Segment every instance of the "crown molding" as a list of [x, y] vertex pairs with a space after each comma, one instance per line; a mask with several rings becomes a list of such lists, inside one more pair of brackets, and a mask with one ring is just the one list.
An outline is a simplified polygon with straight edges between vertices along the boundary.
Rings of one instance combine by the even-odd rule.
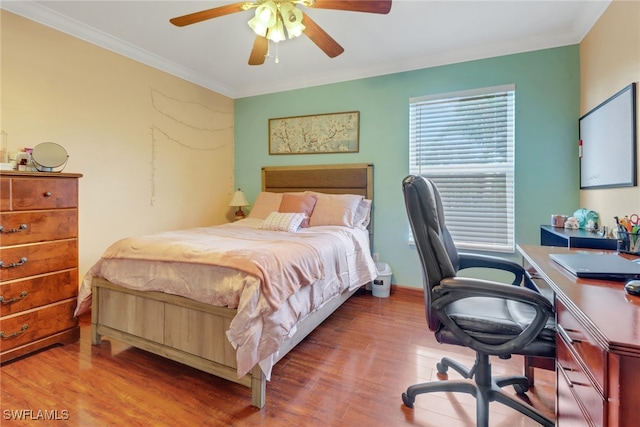
[[580, 43], [610, 4], [610, 1], [601, 1], [587, 2], [585, 12], [576, 18], [570, 30], [563, 34], [543, 35], [526, 39], [512, 40], [443, 52], [436, 52], [428, 56], [413, 58], [401, 61], [393, 61], [360, 67], [355, 67], [319, 74], [301, 76], [296, 79], [279, 80], [268, 85], [263, 82], [247, 82], [240, 88], [231, 87], [188, 68], [68, 17], [30, 0], [20, 1], [0, 1], [1, 8], [131, 59], [234, 99], [355, 80], [463, 62], [563, 46]]
[[227, 86], [220, 83], [169, 60], [85, 24], [61, 14], [32, 1], [0, 1], [0, 7], [3, 9], [62, 32], [149, 66], [229, 97], [233, 97], [233, 90]]

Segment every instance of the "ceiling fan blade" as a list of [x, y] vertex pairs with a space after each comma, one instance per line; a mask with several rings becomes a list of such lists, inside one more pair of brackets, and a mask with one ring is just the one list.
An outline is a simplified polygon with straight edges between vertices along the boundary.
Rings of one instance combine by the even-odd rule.
[[238, 12], [244, 11], [241, 6], [248, 2], [245, 1], [205, 10], [170, 19], [171, 23], [179, 27], [181, 27], [214, 18]]
[[305, 26], [304, 34], [314, 43], [330, 57], [333, 58], [344, 52], [344, 48], [337, 43], [329, 34], [324, 31], [321, 27], [305, 14], [303, 12], [303, 18], [302, 22]]
[[266, 56], [268, 52], [268, 38], [260, 36], [256, 36], [250, 56], [248, 63], [250, 65], [261, 65], [265, 62]]
[[329, 9], [349, 11], [373, 13], [382, 14], [386, 14], [390, 12], [392, 1], [390, 0], [315, 0], [315, 2], [309, 7], [321, 9]]

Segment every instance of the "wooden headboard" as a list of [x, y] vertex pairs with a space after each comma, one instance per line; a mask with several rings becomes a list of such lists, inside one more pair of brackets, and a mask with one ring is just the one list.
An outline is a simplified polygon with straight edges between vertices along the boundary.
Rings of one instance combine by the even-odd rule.
[[[287, 192], [312, 191], [334, 194], [354, 194], [361, 195], [368, 199], [373, 200], [373, 164], [346, 164], [291, 166], [271, 166], [262, 168], [262, 191], [274, 192], [278, 193]], [[373, 246], [373, 207], [372, 205], [371, 218], [369, 226], [370, 242]]]
[[281, 192], [312, 191], [335, 194], [356, 194], [361, 195], [368, 199], [373, 199], [373, 164], [337, 164], [333, 165], [291, 166], [262, 167], [262, 191]]

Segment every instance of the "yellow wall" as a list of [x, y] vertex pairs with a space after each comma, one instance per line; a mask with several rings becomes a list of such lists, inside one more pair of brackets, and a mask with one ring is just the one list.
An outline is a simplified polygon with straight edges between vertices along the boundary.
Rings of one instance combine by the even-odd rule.
[[81, 277], [110, 243], [122, 237], [162, 230], [217, 224], [232, 217], [233, 211], [228, 206], [233, 190], [233, 100], [94, 45], [2, 10], [1, 15], [1, 69], [0, 128], [7, 132], [9, 151], [34, 146], [41, 142], [53, 141], [65, 147], [70, 157], [64, 172], [83, 173], [80, 183], [80, 271]]
[[[581, 92], [581, 115], [586, 113], [631, 83], [640, 81], [640, 1], [614, 0], [580, 44]], [[633, 213], [640, 213], [640, 186], [623, 188], [581, 190], [581, 206], [594, 210], [600, 214], [601, 225], [610, 226], [614, 224], [613, 216], [622, 216]], [[640, 88], [637, 87], [637, 96], [638, 116], [637, 121], [640, 125]], [[638, 161], [640, 166], [640, 150], [638, 150]]]

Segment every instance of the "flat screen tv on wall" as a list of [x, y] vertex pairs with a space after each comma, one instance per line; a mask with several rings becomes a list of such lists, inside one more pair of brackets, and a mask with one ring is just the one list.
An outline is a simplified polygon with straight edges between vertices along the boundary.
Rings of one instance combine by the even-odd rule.
[[587, 113], [579, 119], [580, 149], [580, 189], [637, 186], [636, 145], [637, 135], [636, 112], [636, 84], [635, 81]]

